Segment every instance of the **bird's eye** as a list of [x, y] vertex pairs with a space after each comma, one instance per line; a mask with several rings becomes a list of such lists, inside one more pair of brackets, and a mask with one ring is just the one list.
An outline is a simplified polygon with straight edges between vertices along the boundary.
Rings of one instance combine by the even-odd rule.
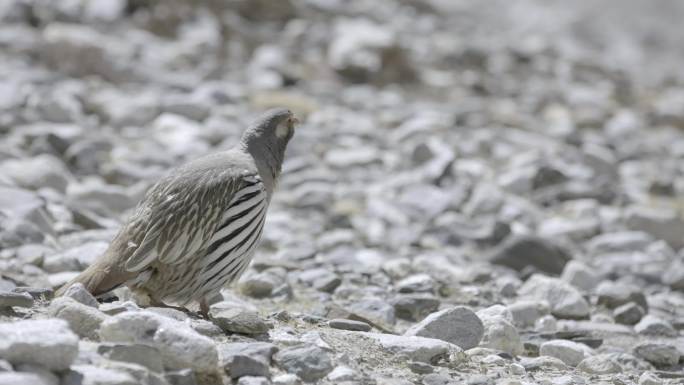
[[294, 128], [294, 124], [296, 120], [295, 118], [288, 118], [279, 123], [277, 127], [276, 128], [276, 136], [281, 139], [291, 136], [293, 132]]

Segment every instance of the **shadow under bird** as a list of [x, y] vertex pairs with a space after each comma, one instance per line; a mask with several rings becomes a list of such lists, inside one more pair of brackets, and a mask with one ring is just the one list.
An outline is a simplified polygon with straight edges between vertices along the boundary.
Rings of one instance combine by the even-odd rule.
[[73, 284], [82, 283], [94, 296], [105, 293], [125, 284], [134, 291], [148, 296], [152, 305], [163, 306], [170, 301], [184, 306], [193, 301], [199, 301], [201, 313], [206, 316], [209, 309], [207, 300], [218, 293], [221, 288], [239, 278], [248, 266], [261, 238], [267, 210], [280, 174], [286, 147], [293, 135], [296, 119], [290, 111], [285, 109], [274, 109], [266, 112], [243, 133], [239, 144], [230, 150], [205, 156], [178, 167], [167, 174], [148, 191], [132, 216], [126, 221], [105, 252], [90, 266], [56, 293], [60, 295]]

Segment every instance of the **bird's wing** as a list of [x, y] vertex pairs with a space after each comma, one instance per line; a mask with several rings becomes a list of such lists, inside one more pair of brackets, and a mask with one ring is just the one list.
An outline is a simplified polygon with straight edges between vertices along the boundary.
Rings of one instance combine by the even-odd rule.
[[207, 246], [212, 236], [220, 225], [227, 207], [246, 189], [250, 188], [258, 174], [224, 170], [209, 169], [199, 170], [162, 180], [151, 190], [146, 199], [149, 203], [151, 212], [143, 240], [126, 262], [125, 269], [130, 272], [140, 271], [154, 263], [170, 265], [178, 264], [191, 257]]

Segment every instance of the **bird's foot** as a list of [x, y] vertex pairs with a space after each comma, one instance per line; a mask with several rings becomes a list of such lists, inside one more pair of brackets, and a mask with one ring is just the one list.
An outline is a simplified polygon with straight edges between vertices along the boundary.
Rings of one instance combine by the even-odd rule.
[[210, 306], [207, 302], [206, 299], [203, 299], [199, 302], [200, 308], [199, 314], [204, 318], [208, 320], [210, 319], [209, 314]]

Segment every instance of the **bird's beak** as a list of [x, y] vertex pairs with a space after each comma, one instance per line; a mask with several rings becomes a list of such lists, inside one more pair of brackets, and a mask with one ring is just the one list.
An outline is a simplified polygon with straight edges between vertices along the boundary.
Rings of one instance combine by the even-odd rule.
[[293, 128], [300, 123], [299, 119], [293, 116], [292, 115], [289, 119], [288, 117], [288, 126], [291, 130]]

